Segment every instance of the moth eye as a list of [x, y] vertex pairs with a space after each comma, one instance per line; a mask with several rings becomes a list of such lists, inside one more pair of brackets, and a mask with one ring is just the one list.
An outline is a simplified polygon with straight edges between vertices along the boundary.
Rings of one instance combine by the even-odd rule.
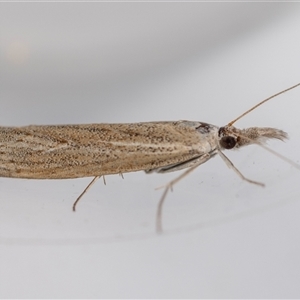
[[233, 137], [229, 136], [225, 136], [221, 138], [220, 143], [221, 146], [226, 149], [233, 149], [231, 148], [235, 147], [236, 143], [236, 139]]

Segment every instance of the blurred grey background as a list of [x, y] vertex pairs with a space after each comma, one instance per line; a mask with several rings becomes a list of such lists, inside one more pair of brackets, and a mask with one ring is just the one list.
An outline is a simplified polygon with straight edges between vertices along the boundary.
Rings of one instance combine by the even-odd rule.
[[[167, 119], [171, 117], [170, 111], [166, 114], [165, 109], [181, 112], [183, 99], [190, 96], [189, 86], [185, 86], [185, 95], [173, 99], [172, 108], [164, 104], [169, 99], [157, 98], [155, 90], [161, 89], [164, 82], [171, 82], [194, 65], [198, 72], [208, 67], [209, 62], [230, 47], [233, 43], [242, 42], [245, 36], [254, 35], [260, 30], [278, 22], [295, 8], [294, 4], [279, 3], [275, 4], [269, 3], [1, 3], [0, 18], [0, 30], [1, 101], [3, 110], [2, 125], [13, 125], [35, 123], [128, 122], [135, 120], [156, 119]], [[210, 78], [209, 83], [217, 89], [221, 88], [215, 78]], [[197, 90], [202, 90], [207, 84], [203, 78], [197, 85]], [[147, 117], [149, 108], [157, 111]], [[198, 118], [206, 117], [201, 114]]]
[[[0, 298], [293, 298], [300, 298], [299, 171], [262, 149], [251, 147], [239, 151], [226, 153], [240, 171], [250, 178], [267, 184], [264, 189], [243, 182], [217, 157], [202, 166], [176, 186], [168, 196], [163, 217], [165, 235], [159, 237], [154, 234], [156, 206], [162, 191], [153, 189], [180, 175], [147, 175], [142, 172], [125, 175], [125, 181], [117, 176], [107, 176], [105, 187], [100, 180], [82, 200], [75, 215], [71, 210], [72, 203], [91, 179], [44, 181], [0, 178]], [[224, 125], [261, 100], [300, 81], [300, 5], [296, 3], [152, 3], [146, 2], [64, 3], [52, 2], [8, 3], [0, 2], [0, 117], [2, 126], [106, 122], [127, 122], [186, 119], [203, 121], [217, 125]], [[236, 127], [265, 126], [281, 128], [289, 133], [290, 140], [285, 143], [269, 142], [268, 146], [299, 164], [300, 90], [295, 90], [266, 104], [238, 122]]]

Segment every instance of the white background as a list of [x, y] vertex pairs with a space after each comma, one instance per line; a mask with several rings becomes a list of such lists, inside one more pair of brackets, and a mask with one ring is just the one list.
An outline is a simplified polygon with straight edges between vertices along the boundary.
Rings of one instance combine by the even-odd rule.
[[[300, 297], [300, 185], [300, 171], [257, 146], [252, 146], [239, 151], [225, 152], [247, 177], [266, 183], [266, 188], [261, 188], [242, 181], [217, 157], [200, 167], [177, 185], [167, 198], [163, 218], [165, 235], [157, 236], [154, 231], [156, 207], [162, 191], [154, 189], [179, 175], [147, 175], [142, 172], [124, 175], [125, 179], [115, 175], [106, 177], [106, 187], [100, 179], [80, 202], [76, 214], [71, 211], [72, 203], [91, 179], [41, 181], [0, 178], [0, 298], [36, 297], [59, 298], [121, 297], [126, 298], [198, 297], [261, 297]], [[27, 3], [0, 3], [0, 117], [2, 126], [75, 123], [127, 122], [188, 119], [202, 121], [222, 126], [261, 100], [300, 81], [300, 5], [290, 3]], [[238, 127], [257, 126], [277, 127], [288, 132], [291, 138], [285, 143], [270, 141], [269, 146], [299, 164], [300, 87], [267, 103], [237, 123]]]

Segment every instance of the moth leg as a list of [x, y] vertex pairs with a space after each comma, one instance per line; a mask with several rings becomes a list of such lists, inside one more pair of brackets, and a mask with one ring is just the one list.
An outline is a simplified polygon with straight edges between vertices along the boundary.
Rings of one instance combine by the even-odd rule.
[[[76, 206], [79, 201], [82, 197], [88, 190], [101, 176], [95, 176], [93, 179], [84, 190], [79, 196], [76, 200], [73, 205], [73, 210], [75, 213], [76, 209]], [[104, 178], [104, 182], [105, 184], [105, 180]]]
[[156, 231], [158, 234], [162, 233], [162, 210], [164, 202], [164, 201], [169, 190], [173, 191], [172, 190], [173, 186], [182, 179], [194, 170], [200, 165], [211, 157], [209, 153], [203, 155], [199, 161], [179, 176], [164, 186], [158, 188], [166, 187], [161, 198], [158, 204], [156, 218]]
[[239, 171], [225, 154], [220, 151], [218, 151], [218, 153], [225, 162], [229, 168], [233, 169], [238, 175], [241, 179], [253, 184], [259, 185], [263, 187], [265, 186], [265, 184], [260, 182], [255, 181], [247, 178]]

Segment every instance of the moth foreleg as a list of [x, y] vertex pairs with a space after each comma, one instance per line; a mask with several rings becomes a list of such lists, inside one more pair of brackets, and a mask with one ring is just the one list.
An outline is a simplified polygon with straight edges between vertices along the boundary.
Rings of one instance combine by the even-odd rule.
[[225, 154], [220, 151], [218, 151], [218, 153], [225, 162], [229, 168], [233, 169], [238, 175], [240, 178], [250, 183], [262, 186], [263, 188], [265, 185], [266, 184], [259, 182], [255, 181], [247, 178], [238, 170]]

